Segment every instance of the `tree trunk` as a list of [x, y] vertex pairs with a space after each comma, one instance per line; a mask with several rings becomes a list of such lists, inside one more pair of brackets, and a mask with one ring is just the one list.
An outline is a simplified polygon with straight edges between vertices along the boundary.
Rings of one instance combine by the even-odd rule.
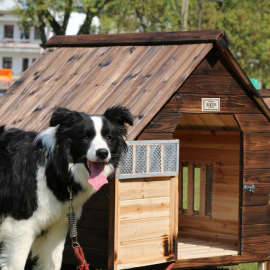
[[198, 16], [198, 30], [201, 30], [201, 26], [202, 14], [202, 10], [203, 0], [199, 0]]
[[188, 18], [189, 0], [182, 0], [182, 13], [181, 11], [182, 15], [181, 13], [182, 17], [182, 30], [187, 31], [188, 29], [187, 30], [188, 26]]

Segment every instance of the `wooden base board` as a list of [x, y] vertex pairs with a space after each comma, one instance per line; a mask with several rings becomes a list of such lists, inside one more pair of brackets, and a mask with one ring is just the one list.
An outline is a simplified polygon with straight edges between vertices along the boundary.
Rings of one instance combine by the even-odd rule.
[[206, 241], [190, 239], [181, 239], [178, 243], [178, 260], [187, 259], [203, 258], [214, 257], [224, 256], [231, 255], [235, 256], [239, 254], [237, 250], [233, 250], [225, 245], [219, 243]]

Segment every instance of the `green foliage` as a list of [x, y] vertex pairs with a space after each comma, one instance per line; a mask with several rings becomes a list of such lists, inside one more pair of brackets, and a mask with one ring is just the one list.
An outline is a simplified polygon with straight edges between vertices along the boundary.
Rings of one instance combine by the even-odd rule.
[[220, 14], [217, 23], [218, 28], [225, 29], [231, 42], [231, 46], [230, 47], [241, 66], [247, 73], [251, 77], [257, 78], [263, 80], [263, 87], [270, 88], [270, 75], [269, 77], [270, 69], [269, 63], [270, 49], [270, 15], [269, 17], [270, 9], [270, 2], [266, 0], [255, 1], [251, 0], [239, 1], [231, 1], [226, 2], [226, 4], [219, 12]]
[[221, 267], [222, 269], [235, 270], [257, 270], [258, 268], [258, 263], [248, 263], [246, 264], [242, 264], [231, 266]]
[[[270, 0], [261, 0], [257, 1], [251, 0], [189, 0], [188, 30], [197, 30], [199, 25], [199, 15], [200, 1], [202, 5], [201, 12], [201, 29], [224, 29], [230, 41], [230, 49], [248, 76], [260, 79], [263, 83], [262, 88], [270, 88], [270, 68], [269, 64], [270, 48]], [[130, 32], [141, 31], [145, 32], [152, 31], [176, 31], [181, 29], [181, 0], [132, 0], [128, 1], [114, 0], [107, 7], [105, 14], [101, 19], [101, 32]]]
[[[118, 32], [139, 32], [162, 31], [166, 31], [173, 26], [179, 29], [179, 27], [181, 20], [181, 10], [180, 6], [179, 1], [175, 0], [144, 0], [146, 1], [138, 0], [125, 1], [119, 0], [114, 0], [107, 6], [106, 11], [107, 18], [111, 18], [111, 30]], [[101, 17], [101, 25], [104, 25], [103, 21], [104, 17]]]

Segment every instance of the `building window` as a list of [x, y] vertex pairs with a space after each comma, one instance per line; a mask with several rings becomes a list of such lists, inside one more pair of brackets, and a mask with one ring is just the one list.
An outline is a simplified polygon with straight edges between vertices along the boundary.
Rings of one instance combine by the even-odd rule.
[[12, 69], [12, 57], [3, 57], [3, 58], [2, 62], [3, 60], [2, 65], [3, 68]]
[[39, 40], [40, 38], [40, 31], [38, 27], [35, 27], [34, 30], [34, 38], [35, 40]]
[[28, 68], [29, 64], [29, 59], [27, 58], [23, 58], [22, 65], [22, 71], [24, 71]]
[[20, 33], [20, 38], [23, 39], [29, 39], [30, 37], [30, 31], [22, 30], [21, 35]]
[[12, 25], [4, 25], [4, 38], [13, 38], [14, 36], [14, 26]]

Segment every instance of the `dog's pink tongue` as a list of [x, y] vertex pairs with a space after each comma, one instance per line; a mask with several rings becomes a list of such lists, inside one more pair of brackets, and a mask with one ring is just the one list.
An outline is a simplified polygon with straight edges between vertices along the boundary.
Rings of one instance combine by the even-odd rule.
[[102, 163], [96, 162], [90, 162], [90, 166], [91, 174], [88, 180], [88, 183], [93, 186], [93, 187], [95, 190], [99, 190], [103, 185], [108, 183], [108, 181], [104, 174], [104, 164]]

